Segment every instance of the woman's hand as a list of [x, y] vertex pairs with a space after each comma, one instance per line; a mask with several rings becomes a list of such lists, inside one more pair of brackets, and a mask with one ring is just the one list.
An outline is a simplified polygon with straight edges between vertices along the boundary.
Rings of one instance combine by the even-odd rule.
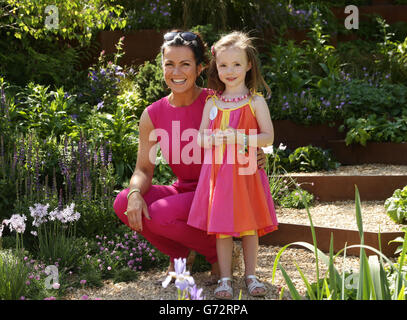
[[145, 201], [140, 192], [133, 192], [129, 198], [128, 201], [127, 214], [129, 226], [135, 231], [140, 232], [143, 230], [142, 221], [142, 215], [144, 215], [147, 219], [151, 220]]
[[265, 167], [266, 161], [267, 159], [265, 154], [262, 148], [257, 148], [257, 164], [259, 169], [264, 169]]

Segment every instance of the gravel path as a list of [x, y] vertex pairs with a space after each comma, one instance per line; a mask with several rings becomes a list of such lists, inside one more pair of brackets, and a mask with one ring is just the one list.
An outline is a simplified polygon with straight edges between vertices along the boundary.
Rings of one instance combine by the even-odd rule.
[[[355, 203], [353, 199], [348, 201], [324, 202], [316, 201], [312, 207], [310, 207], [310, 212], [313, 223], [316, 226], [332, 227], [357, 230]], [[387, 214], [384, 207], [384, 201], [361, 201], [361, 208], [364, 231], [377, 232], [391, 232], [400, 232], [403, 226], [394, 222]], [[279, 222], [298, 224], [310, 225], [309, 219], [306, 209], [297, 209], [276, 207], [277, 218]]]
[[[130, 283], [114, 283], [109, 280], [104, 282], [104, 287], [97, 289], [80, 289], [70, 293], [65, 298], [69, 300], [76, 300], [81, 299], [83, 295], [87, 295], [89, 299], [116, 300], [177, 300], [177, 293], [175, 285], [171, 284], [165, 289], [161, 286], [161, 282], [165, 277], [165, 271], [154, 270], [156, 271], [142, 272], [138, 280]], [[275, 257], [281, 248], [273, 246], [260, 246], [259, 251], [257, 275], [266, 285], [269, 290], [266, 296], [262, 298], [255, 298], [248, 295], [243, 279], [244, 270], [242, 262], [234, 271], [234, 299], [237, 300], [241, 289], [242, 295], [241, 300], [263, 299], [268, 300], [279, 299], [280, 287], [286, 287], [285, 282], [279, 270], [277, 270], [274, 283], [272, 283], [272, 269]], [[288, 248], [281, 257], [280, 262], [290, 276], [300, 294], [304, 295], [306, 291], [302, 280], [293, 263], [294, 260], [298, 263], [308, 279], [311, 283], [316, 281], [315, 260], [315, 256], [309, 251], [305, 249], [292, 249]], [[192, 274], [196, 283], [199, 288], [203, 288], [203, 294], [206, 300], [215, 300], [213, 292], [217, 285], [207, 285], [205, 284], [209, 276], [209, 272], [201, 272]], [[346, 260], [343, 266], [343, 258], [339, 258], [336, 265], [340, 273], [344, 266], [346, 270], [358, 270], [359, 264], [359, 258], [349, 256]], [[320, 273], [321, 277], [325, 275], [327, 268], [320, 260]], [[283, 299], [290, 299], [290, 296], [286, 288]]]
[[[110, 280], [104, 281], [104, 286], [98, 289], [79, 289], [71, 292], [64, 298], [70, 300], [81, 299], [84, 294], [92, 299], [127, 300], [158, 300], [162, 299], [177, 300], [177, 293], [174, 283], [163, 289], [161, 283], [165, 278], [166, 272], [161, 270], [154, 270], [147, 272], [141, 272], [138, 280], [130, 283], [114, 283]], [[254, 298], [248, 295], [243, 279], [244, 270], [242, 259], [234, 270], [234, 287], [235, 299], [238, 299], [241, 290], [242, 300], [259, 299], [273, 300], [278, 299], [281, 287], [286, 287], [283, 299], [289, 299], [289, 294], [281, 272], [277, 270], [274, 283], [272, 283], [272, 270], [275, 257], [281, 248], [276, 246], [268, 246], [260, 245], [259, 250], [257, 275], [266, 285], [269, 290], [265, 298]], [[338, 202], [316, 202], [311, 208], [311, 215], [315, 226], [323, 226], [356, 229], [355, 205], [354, 201], [342, 201]], [[305, 286], [293, 262], [296, 261], [310, 283], [316, 281], [315, 260], [314, 254], [306, 249], [288, 248], [282, 255], [280, 262], [288, 273], [300, 294], [304, 295], [306, 291]], [[381, 231], [401, 231], [402, 226], [395, 223], [386, 215], [384, 208], [384, 201], [366, 201], [361, 203], [362, 207], [362, 217], [365, 231], [379, 232], [379, 225]], [[342, 166], [333, 171], [306, 173], [290, 173], [298, 175], [407, 175], [407, 166], [402, 166], [378, 164], [367, 164], [354, 166]], [[305, 209], [292, 209], [276, 207], [277, 215], [279, 222], [302, 224], [309, 225], [308, 217]], [[203, 288], [203, 294], [207, 300], [214, 300], [213, 292], [217, 285], [206, 285], [209, 275], [208, 271], [192, 274], [198, 287]], [[343, 270], [359, 270], [359, 257], [348, 256], [344, 264], [342, 256], [337, 259], [335, 265], [340, 273]], [[324, 276], [327, 268], [320, 260], [320, 277]]]

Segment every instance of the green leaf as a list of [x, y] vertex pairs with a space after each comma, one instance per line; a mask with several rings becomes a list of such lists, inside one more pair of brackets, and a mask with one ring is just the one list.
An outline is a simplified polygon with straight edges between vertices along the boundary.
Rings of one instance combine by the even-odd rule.
[[281, 271], [284, 278], [289, 289], [291, 296], [293, 299], [294, 300], [302, 300], [302, 298], [301, 296], [296, 289], [290, 278], [283, 267], [278, 263], [278, 266]]

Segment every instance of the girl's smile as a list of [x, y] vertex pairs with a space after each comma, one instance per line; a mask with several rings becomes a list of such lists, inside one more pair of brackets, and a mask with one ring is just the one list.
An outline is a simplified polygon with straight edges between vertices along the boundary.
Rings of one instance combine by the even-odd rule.
[[248, 61], [247, 55], [245, 51], [238, 47], [233, 46], [224, 49], [217, 53], [216, 60], [216, 64], [218, 72], [219, 78], [226, 86], [225, 91], [248, 91], [245, 88], [245, 83], [246, 73], [251, 69], [251, 65]]

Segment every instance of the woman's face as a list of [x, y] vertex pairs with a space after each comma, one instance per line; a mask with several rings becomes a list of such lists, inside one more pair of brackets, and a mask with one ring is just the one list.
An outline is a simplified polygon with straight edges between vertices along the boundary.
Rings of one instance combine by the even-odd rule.
[[202, 65], [197, 66], [193, 51], [188, 46], [168, 46], [164, 48], [163, 57], [163, 64], [164, 78], [167, 85], [173, 93], [182, 93], [189, 90], [194, 87], [197, 78], [202, 70]]

